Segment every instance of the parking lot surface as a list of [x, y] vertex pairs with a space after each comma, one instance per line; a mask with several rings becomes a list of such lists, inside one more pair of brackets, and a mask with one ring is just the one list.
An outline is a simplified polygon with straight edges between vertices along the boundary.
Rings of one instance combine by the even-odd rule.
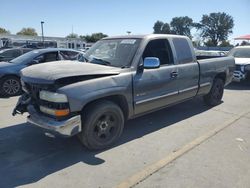
[[90, 152], [81, 145], [76, 138], [67, 139], [46, 137], [40, 129], [26, 124], [26, 115], [12, 117], [11, 113], [18, 97], [0, 100], [0, 187], [118, 187], [134, 186], [139, 187], [250, 187], [250, 165], [250, 84], [233, 83], [225, 89], [223, 100], [221, 104], [213, 108], [206, 107], [201, 98], [195, 99], [127, 122], [122, 137], [116, 145], [104, 151]]

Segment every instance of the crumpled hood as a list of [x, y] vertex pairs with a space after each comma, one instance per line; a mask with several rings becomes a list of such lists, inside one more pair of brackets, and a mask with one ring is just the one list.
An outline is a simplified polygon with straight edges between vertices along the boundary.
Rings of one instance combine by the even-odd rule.
[[96, 76], [115, 75], [119, 74], [121, 69], [119, 68], [102, 65], [87, 63], [68, 61], [59, 61], [55, 62], [51, 62], [37, 65], [30, 66], [21, 70], [21, 75], [24, 80], [28, 80], [35, 83], [35, 82], [39, 81], [39, 83], [55, 83], [53, 82], [60, 79], [81, 77], [88, 76]]
[[238, 65], [245, 65], [250, 64], [250, 58], [235, 58], [235, 64]]

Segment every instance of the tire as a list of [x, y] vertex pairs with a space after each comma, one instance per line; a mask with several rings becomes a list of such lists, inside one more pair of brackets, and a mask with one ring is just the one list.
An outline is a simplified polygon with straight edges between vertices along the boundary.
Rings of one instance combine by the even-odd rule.
[[22, 93], [22, 89], [21, 85], [20, 80], [18, 77], [12, 76], [7, 76], [5, 77], [0, 80], [0, 96], [5, 97], [10, 97], [20, 95]]
[[124, 127], [124, 116], [122, 111], [119, 106], [110, 101], [101, 101], [91, 105], [87, 107], [87, 109], [83, 111], [82, 116], [82, 132], [77, 135], [81, 143], [89, 149], [92, 150], [99, 150], [107, 148], [113, 144], [121, 135]]
[[213, 83], [212, 87], [209, 93], [203, 97], [205, 103], [210, 106], [215, 106], [221, 103], [221, 100], [223, 96], [224, 90], [224, 82], [223, 80], [219, 78], [215, 78], [214, 82]]

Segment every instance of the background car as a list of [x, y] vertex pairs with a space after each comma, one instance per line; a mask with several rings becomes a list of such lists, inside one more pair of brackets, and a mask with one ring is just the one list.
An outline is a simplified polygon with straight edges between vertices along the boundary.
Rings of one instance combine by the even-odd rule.
[[74, 50], [68, 49], [50, 48], [46, 48], [48, 49], [43, 49], [35, 50], [31, 51], [12, 60], [8, 62], [0, 62], [0, 96], [3, 97], [9, 97], [21, 94], [22, 90], [21, 88], [20, 77], [20, 70], [31, 65], [48, 62], [62, 60], [78, 60], [78, 59], [81, 54], [81, 52]]
[[9, 61], [15, 58], [28, 52], [34, 49], [28, 48], [12, 48], [10, 49], [5, 49], [0, 51], [0, 61]]
[[235, 59], [235, 67], [234, 76], [233, 80], [237, 82], [239, 82], [248, 79], [249, 81], [250, 71], [250, 46], [240, 46], [233, 48], [228, 54], [228, 56], [233, 56]]

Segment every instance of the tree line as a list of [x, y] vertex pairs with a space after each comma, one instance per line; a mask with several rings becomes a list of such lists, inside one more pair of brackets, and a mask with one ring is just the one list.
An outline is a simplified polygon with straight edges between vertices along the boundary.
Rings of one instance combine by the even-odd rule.
[[[153, 27], [154, 33], [157, 34], [174, 34], [183, 35], [187, 36], [192, 39], [193, 37], [191, 33], [191, 29], [195, 28], [199, 37], [203, 39], [204, 43], [204, 45], [209, 46], [228, 46], [231, 44], [227, 41], [229, 34], [233, 33], [234, 22], [233, 17], [229, 15], [224, 12], [220, 12], [216, 13], [210, 13], [208, 16], [207, 14], [203, 15], [200, 21], [201, 22], [195, 23], [193, 19], [187, 16], [181, 17], [173, 17], [170, 23], [165, 23], [161, 21], [156, 21]], [[200, 43], [200, 41], [197, 42]]]
[[94, 33], [90, 35], [78, 35], [80, 36], [76, 35], [78, 34], [72, 33], [66, 36], [66, 38], [78, 38], [83, 39], [87, 42], [92, 43], [96, 42], [101, 39], [106, 37], [109, 36], [100, 32], [98, 33]]
[[[228, 46], [231, 44], [227, 41], [229, 34], [233, 33], [234, 22], [233, 17], [229, 15], [224, 12], [220, 12], [216, 13], [212, 13], [203, 15], [199, 23], [194, 23], [193, 19], [187, 16], [179, 17], [173, 17], [170, 23], [165, 23], [159, 20], [154, 23], [153, 29], [153, 33], [158, 34], [174, 34], [183, 35], [187, 36], [192, 39], [193, 37], [191, 31], [191, 29], [195, 28], [197, 32], [196, 33], [203, 41], [194, 41], [194, 44], [199, 45], [202, 43], [206, 46]], [[66, 38], [80, 38], [86, 40], [86, 42], [95, 42], [103, 38], [109, 36], [105, 34], [100, 32], [98, 33], [94, 33], [90, 35], [79, 35], [72, 33], [66, 36]], [[38, 35], [35, 29], [27, 27], [29, 28], [24, 28], [15, 34], [19, 35], [23, 35], [36, 36]], [[3, 33], [10, 34], [10, 31], [0, 27], [0, 34]]]

